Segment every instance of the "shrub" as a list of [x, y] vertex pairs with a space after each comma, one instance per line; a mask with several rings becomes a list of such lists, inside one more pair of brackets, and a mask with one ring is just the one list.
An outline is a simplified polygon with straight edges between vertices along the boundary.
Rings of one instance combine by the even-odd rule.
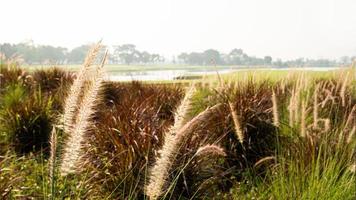
[[4, 92], [6, 87], [9, 85], [20, 83], [26, 85], [31, 82], [31, 76], [21, 68], [17, 65], [13, 64], [9, 64], [5, 65], [6, 64], [1, 64], [0, 67], [0, 95]]
[[51, 124], [53, 118], [52, 113], [52, 101], [51, 97], [42, 97], [41, 91], [37, 90], [33, 92], [29, 91], [21, 84], [16, 84], [10, 85], [6, 88], [6, 93], [1, 97], [0, 112], [0, 130], [2, 135], [10, 145], [17, 153], [22, 154], [40, 150], [48, 147], [48, 137], [50, 132]]
[[65, 71], [59, 68], [53, 67], [54, 68], [37, 70], [32, 73], [33, 81], [33, 88], [40, 88], [44, 96], [51, 96], [53, 100], [53, 109], [61, 111], [63, 108], [64, 98], [63, 98], [66, 94], [68, 90], [69, 86], [73, 81], [73, 76], [75, 75], [70, 72]]
[[110, 195], [110, 198], [124, 198], [131, 196], [132, 199], [142, 197], [147, 168], [157, 153], [157, 148], [161, 146], [163, 134], [173, 121], [173, 111], [182, 96], [182, 89], [176, 87], [147, 85], [136, 82], [131, 83], [107, 83], [103, 92], [104, 96], [103, 100], [103, 104], [99, 106], [96, 121], [96, 126], [93, 134], [89, 139], [89, 144], [86, 155], [90, 173], [93, 178], [93, 184], [96, 190], [103, 194]]

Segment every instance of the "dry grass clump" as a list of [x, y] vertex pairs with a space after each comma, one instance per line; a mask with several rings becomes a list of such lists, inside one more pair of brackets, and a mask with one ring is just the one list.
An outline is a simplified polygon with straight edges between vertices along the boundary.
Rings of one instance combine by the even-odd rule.
[[[316, 96], [314, 102], [316, 102], [314, 107], [317, 107], [318, 113], [318, 118], [323, 119], [329, 119], [332, 127], [336, 127], [341, 123], [345, 122], [345, 114], [350, 113], [356, 103], [355, 99], [352, 94], [352, 88], [353, 86], [350, 81], [345, 86], [345, 82], [337, 84], [339, 83], [332, 79], [330, 80], [316, 80], [318, 85], [320, 85], [319, 91]], [[314, 121], [318, 121], [315, 118]], [[340, 91], [343, 90], [343, 92]]]
[[[312, 84], [302, 90], [304, 91], [300, 97], [301, 104], [296, 104], [296, 109], [301, 111], [300, 123], [293, 124], [292, 128], [296, 131], [295, 135], [302, 137], [292, 141], [291, 140], [283, 141], [284, 152], [290, 157], [295, 160], [299, 160], [302, 168], [306, 169], [313, 166], [316, 159], [322, 163], [329, 155], [334, 155], [341, 159], [346, 165], [354, 153], [350, 153], [350, 143], [348, 137], [353, 131], [353, 127], [356, 122], [354, 119], [354, 113], [356, 100], [352, 95], [352, 89], [351, 81], [342, 81], [339, 79], [330, 78], [326, 79], [319, 79], [311, 80]], [[291, 90], [291, 99], [293, 99], [293, 94], [295, 91]], [[289, 110], [289, 114], [294, 111]]]
[[[324, 179], [323, 174], [331, 157], [344, 168], [341, 174], [348, 169], [354, 169], [356, 120], [356, 102], [353, 77], [346, 72], [332, 77], [316, 79], [308, 77], [304, 74], [292, 73], [289, 78], [281, 81], [259, 80], [255, 77], [225, 84], [219, 83], [220, 88], [216, 89], [216, 83], [196, 85], [186, 90], [180, 85], [155, 85], [136, 82], [126, 83], [103, 82], [102, 66], [105, 60], [97, 67], [92, 66], [100, 47], [96, 46], [91, 52], [73, 84], [64, 107], [64, 148], [63, 155], [59, 156], [60, 171], [65, 175], [72, 172], [80, 172], [79, 168], [87, 171], [79, 176], [90, 177], [85, 189], [90, 191], [93, 198], [131, 199], [188, 198], [186, 199], [222, 198], [221, 194], [231, 199], [229, 191], [236, 182], [240, 190], [253, 190], [263, 183], [267, 189], [263, 194], [275, 191], [268, 186], [273, 183], [273, 178], [294, 173], [303, 178], [316, 167], [320, 170], [315, 176]], [[22, 86], [29, 85], [31, 90], [41, 87], [45, 96], [53, 96], [55, 90], [65, 90], [67, 84], [72, 81], [68, 74], [55, 70], [35, 72], [31, 78], [20, 78]], [[57, 135], [53, 133], [50, 138], [51, 148], [49, 163], [51, 180], [54, 180], [57, 163], [55, 154], [62, 145], [57, 140]], [[22, 103], [23, 91], [14, 89], [12, 96], [17, 98], [2, 96], [5, 101], [8, 97], [12, 110]], [[36, 127], [47, 132], [44, 143], [48, 144], [50, 121], [43, 125], [19, 124], [29, 130]], [[39, 109], [29, 106], [21, 108], [21, 117], [27, 116], [25, 110], [38, 112], [47, 108], [51, 110], [53, 106], [44, 103]], [[43, 102], [51, 103], [50, 98], [45, 98]], [[299, 187], [299, 181], [292, 188]], [[345, 81], [339, 77], [347, 77]]]
[[[181, 195], [188, 197], [205, 198], [213, 195], [217, 195], [218, 191], [223, 194], [232, 187], [231, 180], [234, 179], [238, 181], [244, 179], [243, 174], [252, 169], [256, 162], [266, 157], [274, 154], [276, 135], [276, 128], [273, 123], [273, 117], [272, 88], [270, 82], [264, 81], [257, 83], [250, 79], [245, 81], [233, 83], [225, 86], [224, 90], [220, 89], [204, 95], [197, 93], [203, 99], [209, 99], [209, 101], [200, 101], [194, 102], [194, 106], [202, 107], [219, 103], [222, 103], [222, 107], [209, 121], [202, 124], [186, 142], [183, 148], [185, 153], [179, 156], [179, 163], [188, 163], [181, 173], [185, 175], [181, 177], [176, 184], [177, 190], [172, 194]], [[195, 158], [192, 162], [187, 162], [193, 157], [200, 147], [208, 144], [215, 144], [223, 148], [226, 156], [215, 159], [206, 159], [198, 162]], [[244, 135], [243, 141], [236, 132], [236, 122], [237, 120], [239, 129]], [[285, 101], [279, 90], [276, 96], [281, 102]], [[257, 172], [261, 174], [267, 167], [260, 167]], [[200, 92], [206, 92], [203, 87]], [[239, 117], [234, 119], [233, 114]]]
[[12, 64], [10, 65], [1, 64], [0, 67], [0, 94], [3, 93], [3, 92], [7, 86], [20, 83], [27, 85], [27, 83], [31, 82], [31, 76], [29, 76], [29, 74], [17, 65]]
[[[38, 70], [32, 73], [28, 73], [17, 65], [13, 64], [8, 64], [0, 66], [0, 119], [1, 123], [0, 128], [5, 135], [5, 140], [12, 141], [11, 149], [15, 149], [17, 153], [21, 154], [35, 151], [44, 150], [45, 153], [49, 152], [47, 148], [49, 144], [47, 140], [50, 133], [51, 124], [54, 120], [55, 116], [61, 111], [63, 99], [63, 95], [67, 85], [71, 82], [71, 78], [68, 73], [62, 70], [55, 68], [48, 70]], [[10, 146], [2, 148], [5, 151]], [[0, 144], [5, 141], [1, 138]]]
[[66, 71], [60, 68], [54, 67], [52, 67], [48, 69], [43, 69], [34, 71], [31, 75], [36, 87], [40, 87], [42, 91], [48, 93], [48, 95], [54, 94], [59, 90], [64, 90], [72, 83], [74, 78], [74, 74], [71, 72]]
[[[162, 152], [175, 152], [172, 160], [172, 154], [165, 155], [160, 158], [163, 164], [158, 166], [165, 166], [158, 168], [153, 168], [152, 172], [157, 175], [150, 178], [158, 181], [151, 182], [152, 188], [148, 196], [154, 199], [163, 194], [177, 196], [204, 198], [214, 195], [219, 191], [223, 193], [231, 188], [232, 184], [229, 180], [233, 179], [242, 180], [242, 174], [252, 167], [257, 162], [263, 158], [272, 154], [275, 147], [275, 127], [272, 123], [273, 119], [272, 108], [272, 92], [271, 88], [267, 82], [257, 84], [252, 81], [248, 82], [241, 82], [237, 84], [231, 84], [223, 90], [213, 91], [207, 92], [206, 88], [199, 88], [197, 95], [199, 101], [193, 100], [194, 113], [204, 113], [204, 108], [220, 103], [221, 107], [213, 112], [208, 120], [203, 121], [195, 128], [194, 132], [186, 136], [185, 142], [181, 144], [180, 151], [174, 151], [175, 145], [170, 145], [181, 141], [174, 137], [167, 139], [167, 151], [162, 150]], [[203, 147], [207, 147], [210, 144], [221, 146], [224, 150], [225, 157], [196, 156], [198, 151], [199, 153]], [[241, 129], [245, 135], [242, 144], [236, 132], [236, 122], [233, 121], [231, 106], [237, 115]], [[169, 172], [161, 173], [168, 166]], [[160, 176], [164, 176], [163, 181], [156, 183], [161, 180]], [[201, 101], [201, 99], [208, 99], [208, 101]], [[265, 169], [260, 167], [259, 172]]]
[[50, 131], [51, 123], [53, 122], [54, 118], [52, 107], [52, 99], [49, 97], [43, 97], [39, 91], [29, 91], [26, 87], [21, 84], [14, 85], [9, 85], [4, 93], [0, 98], [0, 127], [1, 139], [0, 143], [4, 142], [10, 145], [0, 151], [4, 151], [11, 149], [20, 154], [26, 154], [32, 152], [36, 152], [47, 149], [48, 145], [48, 138]]
[[[169, 177], [170, 172], [175, 165], [176, 157], [179, 153], [180, 149], [185, 142], [191, 135], [193, 133], [197, 126], [201, 125], [205, 121], [209, 121], [210, 118], [219, 107], [219, 104], [202, 112], [184, 125], [178, 129], [172, 128], [175, 134], [165, 134], [165, 141], [162, 148], [160, 152], [160, 156], [151, 170], [151, 173], [149, 183], [147, 186], [147, 195], [152, 199], [156, 199], [165, 193], [166, 181]], [[175, 121], [175, 125], [172, 126], [176, 128], [176, 124], [181, 124], [181, 120]], [[188, 96], [184, 99], [192, 98]], [[182, 113], [178, 113], [175, 115], [179, 115]], [[187, 95], [190, 95], [189, 91]], [[183, 100], [183, 104], [185, 103]]]
[[[275, 128], [273, 124], [273, 103], [272, 98], [273, 94], [272, 89], [267, 81], [258, 84], [251, 81], [240, 83], [237, 88], [234, 87], [229, 89], [225, 95], [230, 95], [230, 100], [236, 109], [236, 112], [239, 117], [241, 129], [245, 134], [245, 142], [243, 145], [229, 144], [228, 150], [237, 151], [233, 157], [240, 161], [241, 166], [245, 166], [247, 164], [241, 156], [246, 156], [246, 160], [252, 164], [259, 159], [270, 152], [268, 149], [273, 148], [273, 140]], [[227, 153], [230, 157], [229, 153], [233, 153], [228, 151]]]
[[91, 175], [94, 179], [95, 190], [101, 193], [111, 194], [111, 198], [125, 198], [130, 192], [138, 198], [143, 195], [145, 178], [147, 175], [147, 168], [157, 154], [158, 148], [162, 145], [164, 133], [168, 131], [174, 120], [174, 111], [182, 98], [183, 91], [181, 87], [163, 85], [159, 86], [134, 82], [130, 83], [106, 83], [103, 90], [103, 102], [99, 107], [96, 119], [96, 128], [89, 140], [90, 145], [88, 147], [86, 156]]
[[43, 96], [53, 96], [53, 108], [54, 110], [62, 112], [63, 110], [64, 98], [70, 86], [73, 82], [74, 77], [74, 73], [66, 71], [62, 69], [55, 67], [51, 67], [53, 68], [37, 70], [32, 73], [31, 72], [32, 88], [41, 90]]

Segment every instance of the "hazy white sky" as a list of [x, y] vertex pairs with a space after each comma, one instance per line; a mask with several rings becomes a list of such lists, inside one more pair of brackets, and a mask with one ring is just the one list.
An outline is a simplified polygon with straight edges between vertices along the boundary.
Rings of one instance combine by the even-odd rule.
[[116, 44], [131, 43], [135, 44], [139, 50], [146, 50], [168, 56], [185, 51], [202, 51], [209, 48], [213, 48], [226, 53], [235, 47], [241, 48], [250, 55], [261, 56], [270, 55], [274, 58], [287, 59], [301, 57], [324, 58], [337, 58], [344, 55], [356, 55], [356, 0], [191, 0], [48, 0], [0, 0], [1, 11], [0, 16], [1, 22], [0, 43], [7, 42], [16, 43], [31, 39], [37, 44], [47, 44], [72, 48], [85, 43], [97, 41], [102, 38], [105, 44]]

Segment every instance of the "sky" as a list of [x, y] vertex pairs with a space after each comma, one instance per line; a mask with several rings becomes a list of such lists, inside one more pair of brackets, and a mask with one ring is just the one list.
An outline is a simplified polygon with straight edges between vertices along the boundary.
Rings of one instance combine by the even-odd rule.
[[342, 56], [356, 56], [356, 0], [191, 0], [30, 0], [0, 0], [1, 11], [0, 16], [1, 27], [0, 34], [0, 43], [8, 42], [17, 43], [32, 40], [37, 44], [60, 46], [71, 48], [103, 39], [103, 43], [110, 45], [118, 45], [126, 43], [134, 43], [139, 50], [146, 50], [153, 53], [159, 53], [167, 57], [183, 52], [202, 51], [211, 48], [227, 53], [234, 48], [242, 48], [248, 55], [262, 57], [270, 54], [273, 58], [292, 59], [300, 57], [317, 58], [338, 58]]

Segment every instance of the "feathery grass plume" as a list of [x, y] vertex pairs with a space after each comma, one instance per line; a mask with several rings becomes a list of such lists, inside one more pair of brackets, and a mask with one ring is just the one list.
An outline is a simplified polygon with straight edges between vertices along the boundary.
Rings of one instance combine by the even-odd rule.
[[299, 112], [300, 100], [301, 92], [303, 88], [303, 73], [299, 74], [298, 75], [295, 87], [295, 92], [293, 105], [294, 109], [294, 123], [298, 124], [300, 116]]
[[352, 120], [353, 120], [354, 116], [354, 112], [356, 111], [356, 105], [354, 105], [349, 115], [348, 116], [348, 117], [345, 124], [345, 128], [346, 128], [350, 125]]
[[217, 62], [213, 61], [215, 71], [216, 71], [218, 82], [220, 83], [219, 87], [223, 88], [224, 86], [224, 82], [218, 71], [217, 66], [216, 68], [216, 63]]
[[294, 116], [295, 104], [295, 88], [293, 88], [291, 95], [289, 104], [288, 108], [289, 112], [289, 125], [292, 127], [294, 124], [294, 118], [295, 114]]
[[54, 199], [55, 187], [55, 179], [56, 161], [57, 143], [57, 136], [56, 129], [57, 128], [53, 127], [51, 132], [50, 141], [50, 155], [48, 163], [49, 163], [49, 176], [51, 183], [51, 199]]
[[314, 96], [313, 111], [313, 128], [316, 129], [318, 125], [318, 98], [319, 84], [317, 84], [315, 89], [314, 92]]
[[356, 80], [356, 59], [354, 59], [350, 67], [350, 71], [352, 71], [351, 75], [352, 74], [354, 74], [353, 78], [352, 76], [353, 80]]
[[94, 109], [96, 105], [98, 97], [102, 84], [104, 76], [103, 67], [105, 63], [107, 56], [107, 50], [101, 63], [97, 68], [92, 76], [87, 77], [88, 85], [84, 88], [83, 95], [75, 120], [71, 133], [68, 135], [68, 139], [64, 147], [64, 151], [60, 170], [62, 175], [74, 172], [81, 156], [82, 144], [84, 140], [84, 135], [90, 128], [92, 124], [91, 122], [91, 118], [95, 111]]
[[331, 127], [330, 120], [331, 119], [320, 119], [324, 124], [324, 128], [323, 132], [325, 132], [329, 131]]
[[286, 80], [283, 78], [280, 84], [280, 87], [283, 94], [285, 93], [286, 87]]
[[263, 163], [272, 161], [275, 162], [277, 161], [275, 160], [277, 160], [275, 156], [269, 156], [265, 157], [259, 160], [254, 164], [254, 168], [257, 168], [263, 164]]
[[212, 144], [214, 145], [206, 145], [202, 147], [200, 147], [197, 151], [195, 155], [198, 156], [207, 156], [211, 155], [216, 156], [220, 156], [225, 157], [226, 155], [225, 151], [219, 146]]
[[[346, 134], [350, 129], [351, 123], [354, 118], [354, 113], [356, 110], [356, 105], [354, 105], [349, 114], [345, 123], [344, 128], [340, 133], [339, 138], [341, 141], [344, 136], [344, 134]], [[351, 131], [348, 133], [349, 135], [347, 139], [347, 143], [350, 143], [353, 136], [354, 133], [355, 135], [355, 125], [353, 125]]]
[[301, 110], [302, 108], [301, 113], [301, 137], [305, 137], [306, 135], [306, 117], [307, 113], [305, 112], [307, 112], [306, 107], [306, 101], [302, 101], [302, 105], [301, 108], [302, 106]]
[[175, 113], [174, 118], [174, 124], [171, 128], [170, 133], [172, 134], [176, 134], [177, 131], [186, 123], [187, 117], [188, 114], [191, 109], [192, 105], [192, 99], [195, 93], [196, 89], [194, 83], [193, 83], [186, 93], [184, 98], [178, 107]]
[[70, 89], [70, 91], [64, 103], [64, 112], [63, 117], [64, 131], [66, 134], [70, 133], [74, 125], [74, 120], [76, 116], [78, 108], [79, 102], [80, 104], [81, 93], [86, 81], [89, 74], [90, 68], [95, 60], [98, 53], [102, 46], [101, 47], [101, 42], [99, 42], [91, 48], [88, 53], [85, 59], [83, 66], [79, 71], [77, 75], [77, 77], [74, 81]]
[[347, 144], [350, 144], [355, 134], [356, 130], [356, 125], [354, 125], [349, 134], [347, 140]]
[[50, 141], [50, 151], [49, 164], [49, 175], [51, 180], [53, 180], [55, 171], [56, 160], [57, 144], [57, 136], [55, 127], [53, 127], [51, 132]]
[[175, 160], [177, 152], [179, 152], [180, 147], [186, 138], [193, 133], [195, 128], [203, 122], [208, 120], [221, 106], [221, 103], [214, 106], [205, 110], [191, 120], [182, 127], [175, 135], [167, 134], [162, 148], [160, 151], [160, 156], [154, 165], [151, 170], [151, 175], [150, 175], [148, 184], [146, 187], [146, 193], [151, 200], [157, 199], [164, 193], [166, 181], [169, 176], [169, 172]]
[[229, 103], [228, 101], [229, 107], [234, 124], [234, 127], [236, 135], [240, 143], [243, 144], [243, 143], [245, 136], [241, 128], [241, 127], [238, 115], [237, 114], [235, 106], [229, 101]]
[[323, 109], [326, 105], [326, 104], [329, 100], [333, 102], [334, 102], [334, 97], [332, 95], [331, 91], [327, 89], [323, 89], [325, 90], [323, 91], [327, 93], [327, 95], [323, 101], [321, 102], [321, 106]]
[[278, 107], [276, 96], [274, 90], [272, 90], [272, 96], [273, 112], [273, 122], [276, 127], [279, 127], [279, 122]]
[[344, 76], [344, 80], [341, 87], [340, 92], [340, 96], [342, 101], [342, 105], [344, 108], [345, 104], [345, 94], [348, 81], [349, 74], [347, 71], [345, 78]]
[[356, 173], [356, 164], [352, 164], [349, 168], [349, 169], [352, 173]]

